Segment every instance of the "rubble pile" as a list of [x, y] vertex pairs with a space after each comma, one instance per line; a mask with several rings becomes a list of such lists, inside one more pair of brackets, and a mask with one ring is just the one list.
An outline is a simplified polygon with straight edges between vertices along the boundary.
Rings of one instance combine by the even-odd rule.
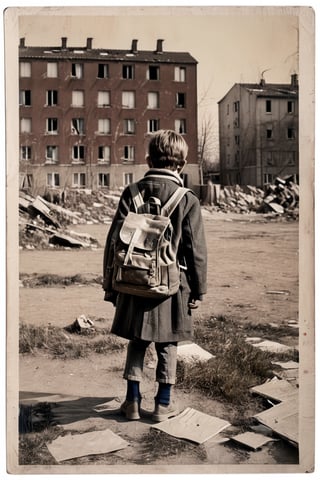
[[283, 215], [296, 220], [299, 216], [299, 185], [295, 184], [291, 176], [284, 179], [277, 177], [274, 184], [269, 185], [266, 191], [251, 185], [240, 187], [239, 185], [231, 186], [222, 186], [208, 182], [207, 195], [204, 204], [212, 206], [216, 211], [239, 213], [248, 213], [253, 212], [266, 214]]

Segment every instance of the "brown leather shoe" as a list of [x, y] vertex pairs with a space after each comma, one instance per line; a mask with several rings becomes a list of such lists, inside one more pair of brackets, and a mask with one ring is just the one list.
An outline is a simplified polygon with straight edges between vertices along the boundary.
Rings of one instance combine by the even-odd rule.
[[165, 405], [156, 403], [154, 411], [152, 415], [152, 420], [156, 422], [161, 422], [166, 420], [177, 415], [179, 412], [177, 405], [170, 403], [169, 405]]
[[129, 420], [139, 420], [140, 418], [140, 405], [138, 401], [137, 400], [131, 401], [125, 400], [120, 407], [120, 412]]

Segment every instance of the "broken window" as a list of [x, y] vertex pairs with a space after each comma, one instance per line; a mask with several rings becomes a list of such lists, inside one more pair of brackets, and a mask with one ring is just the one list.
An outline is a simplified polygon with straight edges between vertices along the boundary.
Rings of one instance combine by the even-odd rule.
[[47, 90], [46, 95], [46, 104], [49, 106], [56, 106], [58, 103], [58, 91], [56, 90]]
[[98, 78], [108, 78], [109, 74], [108, 64], [98, 64]]
[[268, 173], [264, 173], [263, 178], [264, 185], [272, 184], [273, 182], [273, 178], [274, 176], [272, 174]]
[[98, 107], [109, 107], [110, 105], [110, 92], [108, 91], [99, 91], [98, 94]]
[[31, 119], [29, 118], [21, 118], [20, 123], [20, 129], [21, 133], [31, 133]]
[[46, 146], [46, 159], [51, 161], [52, 162], [56, 162], [58, 159], [58, 147], [56, 146]]
[[84, 105], [84, 91], [80, 90], [73, 90], [72, 93], [72, 106], [75, 107], [83, 107]]
[[60, 185], [60, 178], [59, 173], [48, 173], [47, 176], [47, 186], [50, 187], [59, 187]]
[[47, 77], [52, 78], [57, 78], [58, 76], [58, 63], [56, 62], [48, 62], [47, 65]]
[[272, 111], [272, 104], [270, 99], [266, 100], [266, 105], [265, 103], [266, 111], [265, 109], [266, 113], [271, 113]]
[[124, 146], [123, 157], [124, 160], [126, 161], [130, 161], [130, 162], [134, 161], [135, 151], [135, 150], [134, 146]]
[[135, 92], [131, 91], [123, 91], [122, 94], [122, 107], [125, 108], [135, 108]]
[[31, 90], [20, 90], [19, 100], [19, 104], [25, 106], [31, 106]]
[[234, 139], [235, 137], [235, 144], [238, 145], [240, 144], [240, 136], [239, 135], [235, 135]]
[[108, 173], [98, 173], [98, 187], [102, 188], [105, 187], [109, 187], [110, 185], [110, 174]]
[[79, 63], [72, 63], [71, 68], [71, 75], [72, 77], [80, 79], [83, 78], [83, 64]]
[[84, 151], [85, 153], [84, 146], [82, 145], [74, 145], [72, 151], [72, 156], [73, 160], [79, 161], [83, 161], [84, 159]]
[[186, 94], [184, 93], [178, 93], [180, 92], [176, 93], [176, 107], [181, 108], [185, 108], [186, 104]]
[[134, 119], [124, 119], [124, 133], [127, 134], [134, 134], [135, 132], [135, 123]]
[[287, 102], [287, 112], [291, 114], [292, 113], [294, 113], [294, 109], [295, 105], [294, 101], [291, 101], [291, 100]]
[[21, 146], [20, 153], [20, 158], [23, 160], [31, 160], [31, 155], [32, 149], [31, 151], [31, 146]]
[[290, 166], [294, 166], [296, 163], [296, 152], [294, 151], [289, 151], [291, 152], [287, 152], [287, 164]]
[[20, 188], [23, 189], [27, 189], [33, 187], [33, 175], [31, 174], [23, 174], [22, 180], [21, 180], [20, 184]]
[[77, 173], [73, 173], [73, 175], [72, 186], [78, 188], [84, 188], [86, 185], [86, 175], [85, 173], [81, 173], [75, 172]]
[[98, 119], [98, 133], [101, 134], [110, 134], [111, 132], [111, 126], [110, 119]]
[[20, 62], [20, 66], [19, 64], [20, 70], [20, 77], [31, 77], [31, 63], [29, 62]]
[[150, 109], [154, 109], [159, 108], [159, 93], [157, 92], [148, 92], [148, 108]]
[[287, 130], [287, 138], [290, 139], [295, 139], [295, 129], [291, 127], [290, 126]]
[[160, 74], [159, 76], [160, 71], [159, 66], [150, 65], [148, 68], [147, 73], [147, 78], [150, 80], [159, 80], [160, 78]]
[[148, 133], [157, 132], [155, 131], [159, 130], [159, 120], [157, 119], [149, 119], [148, 122]]
[[239, 112], [239, 101], [235, 101], [237, 102], [234, 102], [233, 106], [234, 110], [235, 113]]
[[175, 131], [180, 134], [186, 134], [186, 120], [184, 119], [176, 119], [175, 122]]
[[122, 68], [122, 78], [125, 79], [133, 79], [134, 77], [134, 66], [132, 65], [123, 65]]
[[48, 118], [47, 121], [47, 128], [46, 130], [48, 134], [57, 134], [58, 132], [58, 119], [56, 118]]
[[82, 118], [73, 118], [71, 122], [71, 133], [74, 134], [83, 135], [84, 133], [84, 119]]
[[174, 70], [174, 80], [178, 82], [185, 82], [186, 80], [186, 68], [184, 67], [176, 66]]
[[267, 128], [266, 131], [266, 138], [268, 139], [272, 139], [273, 137], [273, 133], [272, 128]]
[[275, 165], [275, 161], [274, 156], [272, 151], [267, 151], [266, 154], [266, 165], [269, 166], [273, 166]]
[[101, 162], [110, 163], [110, 161], [111, 151], [110, 146], [99, 146], [98, 149], [98, 161]]

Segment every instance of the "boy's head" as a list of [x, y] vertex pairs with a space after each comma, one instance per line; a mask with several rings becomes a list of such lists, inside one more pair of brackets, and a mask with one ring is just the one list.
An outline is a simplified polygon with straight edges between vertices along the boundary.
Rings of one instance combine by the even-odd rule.
[[188, 151], [188, 147], [187, 144], [182, 136], [171, 130], [159, 130], [153, 134], [149, 143], [147, 160], [150, 167], [157, 168], [166, 168], [171, 170], [180, 172], [186, 164], [186, 159]]

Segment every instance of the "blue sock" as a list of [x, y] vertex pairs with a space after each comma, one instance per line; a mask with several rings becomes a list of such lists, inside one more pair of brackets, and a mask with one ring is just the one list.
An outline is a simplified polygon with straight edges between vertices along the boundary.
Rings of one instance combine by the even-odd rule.
[[141, 399], [141, 397], [139, 387], [139, 382], [137, 381], [128, 380], [127, 383], [127, 390], [126, 399], [129, 401], [137, 400], [140, 401]]
[[159, 383], [158, 391], [156, 396], [155, 398], [156, 402], [165, 405], [170, 405], [171, 384], [163, 383]]

